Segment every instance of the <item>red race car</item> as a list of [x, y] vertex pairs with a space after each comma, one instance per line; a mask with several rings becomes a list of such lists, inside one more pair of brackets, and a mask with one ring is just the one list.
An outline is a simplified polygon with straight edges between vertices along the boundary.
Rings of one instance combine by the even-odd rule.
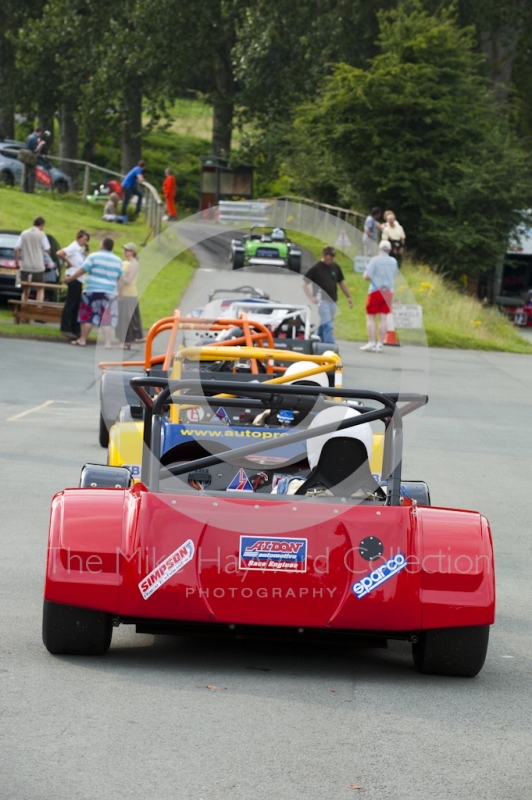
[[[104, 654], [110, 646], [113, 626], [132, 623], [139, 633], [285, 638], [363, 643], [383, 647], [390, 638], [411, 643], [415, 667], [422, 673], [474, 677], [483, 667], [495, 611], [494, 564], [489, 522], [477, 512], [431, 507], [428, 486], [422, 481], [402, 481], [401, 473], [403, 417], [428, 401], [426, 396], [389, 394], [305, 385], [270, 386], [259, 383], [136, 377], [131, 382], [144, 407], [144, 453], [140, 483], [133, 485], [127, 468], [92, 465], [83, 467], [80, 487], [63, 490], [52, 501], [43, 619], [43, 641], [53, 654]], [[216, 441], [187, 446], [173, 464], [160, 465], [161, 423], [171, 404], [183, 403], [185, 390], [187, 406], [219, 407], [222, 392], [226, 408], [247, 406], [251, 413], [277, 409], [280, 421], [297, 412], [298, 426], [284, 429], [234, 429], [235, 435], [247, 436], [244, 446], [229, 448]], [[384, 451], [380, 473], [369, 471], [373, 432], [370, 423], [384, 425]]]

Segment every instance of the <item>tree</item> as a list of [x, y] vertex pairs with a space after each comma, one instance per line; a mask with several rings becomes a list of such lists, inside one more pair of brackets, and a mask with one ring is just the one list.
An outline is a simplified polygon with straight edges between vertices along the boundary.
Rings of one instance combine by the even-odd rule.
[[351, 183], [369, 208], [376, 203], [395, 209], [406, 229], [409, 243], [419, 254], [450, 273], [475, 275], [493, 267], [504, 251], [511, 228], [523, 218], [520, 210], [530, 202], [530, 167], [505, 118], [498, 113], [493, 97], [480, 74], [482, 56], [476, 52], [473, 29], [459, 29], [453, 10], [442, 9], [433, 15], [424, 10], [419, 0], [404, 0], [396, 10], [380, 14], [379, 44], [381, 51], [365, 70], [339, 64], [314, 105], [302, 107], [297, 125], [309, 140], [313, 137], [338, 164], [336, 183], [340, 191], [349, 192]]
[[15, 129], [14, 122], [16, 104], [23, 99], [24, 84], [16, 67], [17, 47], [16, 39], [18, 30], [32, 17], [41, 13], [44, 0], [27, 0], [24, 4], [14, 0], [3, 0], [2, 7], [2, 28], [0, 32], [0, 137], [13, 138]]

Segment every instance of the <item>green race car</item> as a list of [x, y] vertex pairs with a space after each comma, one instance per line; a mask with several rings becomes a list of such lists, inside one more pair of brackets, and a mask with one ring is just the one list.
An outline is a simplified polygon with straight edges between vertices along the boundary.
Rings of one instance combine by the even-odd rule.
[[262, 229], [259, 233], [256, 228], [251, 228], [249, 234], [244, 235], [242, 239], [233, 239], [231, 245], [230, 258], [233, 270], [239, 269], [245, 266], [264, 265], [271, 265], [286, 268], [297, 273], [301, 273], [301, 251], [297, 245], [288, 239], [283, 228]]

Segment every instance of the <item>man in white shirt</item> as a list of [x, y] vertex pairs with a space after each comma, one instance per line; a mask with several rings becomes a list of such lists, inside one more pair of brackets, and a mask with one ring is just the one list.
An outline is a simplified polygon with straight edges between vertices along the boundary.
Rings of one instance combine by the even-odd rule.
[[382, 228], [381, 238], [390, 242], [391, 246], [391, 254], [397, 261], [400, 268], [406, 240], [405, 230], [397, 220], [393, 211], [387, 210], [384, 215], [385, 223]]
[[[392, 307], [394, 284], [398, 271], [397, 260], [390, 255], [391, 245], [387, 240], [382, 240], [379, 245], [379, 255], [371, 259], [364, 275], [364, 279], [370, 281], [370, 285], [366, 302], [366, 317], [368, 337], [368, 343], [360, 348], [364, 351], [375, 352], [382, 352], [387, 329], [387, 315], [392, 312]], [[380, 315], [378, 341], [376, 341], [376, 318]]]
[[[32, 227], [22, 232], [17, 241], [14, 251], [16, 265], [20, 272], [20, 280], [24, 282], [43, 283], [45, 270], [44, 261], [44, 252], [50, 252], [50, 243], [44, 231], [45, 219], [39, 216], [35, 218]], [[38, 288], [36, 298], [41, 303], [44, 299], [44, 288]], [[25, 287], [22, 294], [22, 299], [26, 300], [30, 291]]]
[[[83, 285], [82, 279], [77, 278], [68, 283], [67, 295], [61, 318], [61, 330], [68, 339], [78, 339], [81, 331], [78, 315]], [[84, 230], [79, 230], [75, 240], [65, 248], [58, 251], [57, 255], [66, 263], [65, 277], [70, 277], [82, 267], [89, 250], [88, 243], [91, 236]]]

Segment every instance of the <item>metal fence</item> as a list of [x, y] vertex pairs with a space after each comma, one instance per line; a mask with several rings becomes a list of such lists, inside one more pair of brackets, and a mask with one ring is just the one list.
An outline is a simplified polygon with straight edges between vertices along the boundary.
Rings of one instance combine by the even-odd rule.
[[[307, 198], [296, 196], [286, 195], [267, 199], [267, 202], [274, 207], [274, 211], [281, 212], [283, 204], [287, 210], [290, 203], [298, 204], [300, 208], [300, 216], [304, 213], [300, 207], [309, 207], [328, 214], [337, 218], [336, 228], [340, 229], [342, 221], [347, 222], [359, 230], [363, 231], [366, 215], [353, 210], [315, 201]], [[295, 221], [300, 223], [301, 219]]]
[[[36, 167], [41, 168], [45, 173], [55, 161], [56, 168], [64, 170], [72, 182], [72, 190], [75, 191], [78, 186], [82, 186], [81, 194], [83, 203], [89, 202], [89, 198], [99, 197], [103, 200], [107, 199], [105, 194], [98, 195], [99, 188], [106, 178], [114, 177], [121, 181], [124, 175], [115, 171], [82, 160], [61, 158], [56, 156], [46, 155], [40, 156]], [[149, 182], [143, 182], [143, 188], [144, 192], [143, 207], [147, 222], [154, 237], [160, 234], [162, 227], [162, 221], [164, 205], [156, 189]], [[1, 147], [0, 154], [10, 156], [9, 161], [14, 163], [5, 164], [3, 171], [12, 175], [14, 184], [18, 182], [22, 185], [24, 181], [24, 165], [16, 159], [20, 150], [7, 147]], [[68, 191], [70, 187], [64, 179], [58, 178], [55, 183], [51, 182], [49, 187], [52, 191], [56, 190], [61, 192]]]

